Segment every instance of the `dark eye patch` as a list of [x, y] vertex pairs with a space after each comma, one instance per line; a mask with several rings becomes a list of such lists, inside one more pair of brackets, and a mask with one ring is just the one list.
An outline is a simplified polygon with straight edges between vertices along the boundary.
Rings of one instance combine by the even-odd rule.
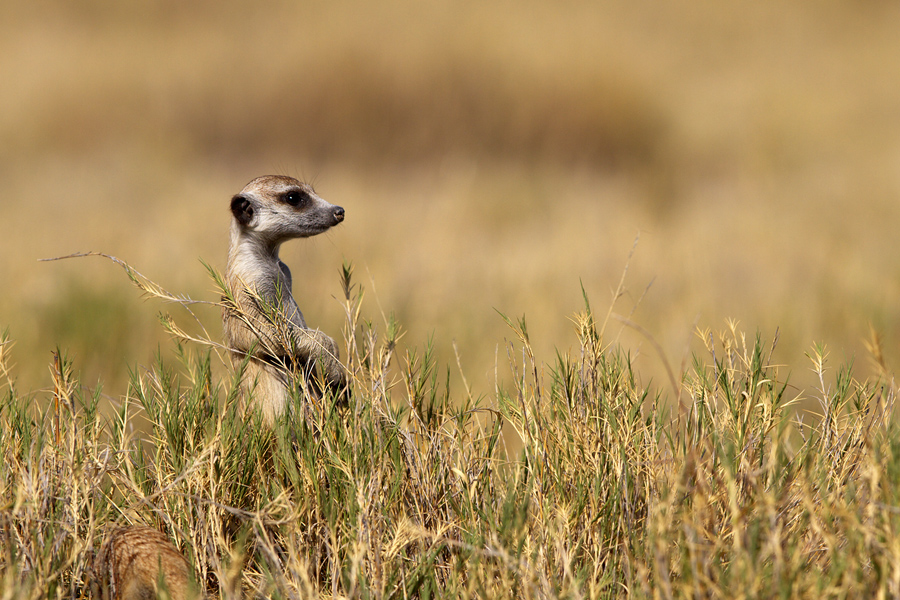
[[292, 206], [296, 207], [307, 203], [310, 199], [308, 193], [298, 190], [291, 190], [284, 193], [281, 197], [282, 201]]

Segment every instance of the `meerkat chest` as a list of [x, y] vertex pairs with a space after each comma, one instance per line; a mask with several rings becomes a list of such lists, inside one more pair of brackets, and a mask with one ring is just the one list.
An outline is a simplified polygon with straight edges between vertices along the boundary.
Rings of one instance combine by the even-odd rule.
[[[250, 293], [250, 298], [257, 297], [272, 309], [282, 314], [285, 318], [296, 326], [306, 328], [305, 320], [292, 294], [292, 278], [290, 270], [283, 262], [275, 257], [267, 257], [252, 253], [237, 255], [231, 265], [231, 280], [237, 284], [236, 288], [244, 288]], [[267, 311], [264, 307], [260, 306], [260, 310]]]
[[277, 264], [278, 275], [280, 280], [281, 291], [280, 296], [280, 301], [285, 314], [292, 322], [301, 327], [306, 328], [307, 326], [298, 305], [293, 296], [292, 285], [292, 278], [290, 270], [285, 263], [279, 260]]

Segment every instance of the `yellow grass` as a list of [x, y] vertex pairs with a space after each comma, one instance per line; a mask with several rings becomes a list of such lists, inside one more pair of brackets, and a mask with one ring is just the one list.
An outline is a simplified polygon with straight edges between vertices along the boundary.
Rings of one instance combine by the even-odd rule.
[[[23, 389], [47, 386], [46, 360], [57, 342], [70, 350], [87, 383], [103, 377], [110, 395], [122, 393], [128, 364], [148, 363], [162, 333], [152, 316], [160, 306], [144, 306], [107, 262], [36, 263], [38, 258], [92, 249], [120, 256], [169, 288], [211, 296], [199, 257], [223, 267], [228, 223], [226, 200], [252, 177], [269, 171], [313, 178], [322, 196], [347, 208], [348, 220], [327, 237], [286, 245], [284, 255], [299, 281], [295, 292], [310, 321], [335, 336], [341, 324], [337, 268], [346, 257], [384, 314], [394, 312], [408, 332], [402, 341], [419, 346], [432, 333], [442, 362], [453, 362], [453, 339], [476, 392], [493, 389], [495, 344], [509, 332], [494, 310], [527, 317], [540, 356], [575, 343], [568, 315], [580, 304], [579, 280], [598, 301], [614, 291], [636, 236], [641, 235], [617, 309], [657, 338], [677, 371], [694, 343], [694, 326], [720, 328], [727, 317], [781, 339], [775, 357], [791, 366], [793, 383], [811, 383], [803, 353], [816, 341], [825, 341], [839, 359], [859, 353], [871, 322], [885, 340], [888, 365], [900, 331], [900, 256], [894, 242], [900, 217], [900, 82], [900, 14], [890, 3], [832, 2], [787, 6], [781, 2], [601, 3], [282, 3], [249, 7], [237, 3], [137, 6], [97, 1], [70, 5], [14, 3], [0, 17], [0, 165], [4, 197], [0, 204], [0, 322], [17, 342], [15, 372]], [[626, 328], [620, 341], [638, 354], [644, 375], [664, 376], [658, 358], [643, 337]], [[202, 315], [214, 329], [218, 314]]]
[[[530, 597], [733, 597], [738, 589], [750, 596], [812, 597], [898, 595], [900, 451], [893, 415], [900, 330], [900, 35], [900, 7], [879, 1], [504, 2], [127, 3], [103, 0], [67, 3], [42, 0], [0, 6], [0, 432], [3, 436], [0, 593], [79, 594], [88, 578], [89, 551], [112, 521], [142, 522], [164, 529], [210, 588], [226, 599], [252, 589], [263, 595]], [[231, 196], [256, 175], [276, 172], [312, 179], [322, 197], [347, 209], [347, 220], [330, 233], [283, 247], [307, 321], [336, 338], [349, 329], [354, 410], [323, 411], [268, 433], [235, 413], [233, 374], [190, 344], [180, 369], [154, 313], [172, 311], [180, 328], [195, 326], [180, 308], [141, 298], [116, 266], [98, 257], [45, 263], [37, 259], [91, 250], [116, 255], [171, 291], [210, 301], [219, 297], [199, 259], [224, 269]], [[346, 260], [366, 292], [361, 321], [346, 325], [339, 271]], [[219, 310], [197, 306], [197, 315], [217, 342]], [[393, 313], [405, 331], [396, 350], [385, 322]], [[679, 392], [674, 394], [657, 348], [666, 356]], [[93, 402], [96, 381], [112, 401]], [[394, 360], [386, 374], [379, 359], [392, 349]], [[73, 362], [50, 358], [58, 343]], [[441, 405], [448, 364], [453, 384]], [[463, 389], [454, 348], [472, 394]], [[437, 356], [424, 358], [430, 336]]]

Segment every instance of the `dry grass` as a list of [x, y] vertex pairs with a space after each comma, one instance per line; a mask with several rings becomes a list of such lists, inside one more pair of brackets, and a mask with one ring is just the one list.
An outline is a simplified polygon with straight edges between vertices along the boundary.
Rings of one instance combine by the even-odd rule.
[[[351, 595], [420, 594], [434, 587], [467, 596], [492, 592], [558, 596], [723, 594], [747, 587], [749, 595], [893, 594], [895, 434], [887, 416], [900, 329], [900, 255], [892, 249], [900, 214], [898, 170], [900, 13], [892, 3], [829, 0], [815, 5], [764, 2], [643, 4], [634, 2], [272, 3], [249, 10], [235, 2], [130, 4], [93, 0], [76, 4], [9, 2], [0, 7], [0, 170], [5, 190], [0, 205], [0, 324], [17, 343], [0, 345], [9, 393], [3, 407], [4, 518], [19, 515], [6, 555], [27, 556], [25, 571], [4, 570], [3, 591], [80, 590], [83, 552], [98, 542], [98, 523], [126, 519], [164, 527], [226, 598], [239, 586], [292, 597], [302, 590]], [[140, 304], [109, 263], [38, 263], [36, 259], [92, 249], [122, 256], [168, 288], [215, 300], [198, 258], [224, 265], [229, 196], [266, 171], [313, 179], [324, 198], [347, 208], [347, 221], [327, 236], [285, 246], [283, 256], [303, 284], [293, 291], [310, 321], [334, 337], [347, 320], [336, 273], [351, 260], [369, 296], [360, 316], [374, 331], [346, 336], [377, 355], [393, 315], [407, 333], [395, 343], [390, 395], [376, 395], [377, 364], [356, 364], [361, 413], [304, 425], [316, 435], [263, 434], [228, 412], [231, 374], [192, 346], [179, 370], [161, 366], [179, 360], [153, 317], [160, 302]], [[579, 280], [590, 297], [635, 322], [659, 344], [677, 381], [674, 390], [655, 346], [636, 328], [610, 319], [600, 345], [568, 316], [583, 310]], [[431, 414], [455, 414], [436, 434], [417, 421], [415, 405], [434, 388], [424, 373], [450, 379], [451, 399]], [[524, 456], [490, 447], [492, 412], [466, 413], [472, 397], [523, 435]], [[58, 431], [46, 406], [60, 387], [50, 354], [58, 346], [70, 352], [67, 398]], [[819, 376], [803, 355], [819, 342], [860, 375]], [[217, 341], [221, 315], [201, 309], [185, 328]], [[779, 339], [761, 375], [753, 335], [744, 349], [741, 330]], [[668, 417], [641, 397], [646, 388], [686, 407]], [[523, 342], [496, 313], [527, 316], [529, 342]], [[226, 474], [202, 462], [218, 455], [266, 457], [257, 465], [225, 458]], [[369, 486], [398, 486], [384, 506], [367, 505]], [[742, 323], [711, 346], [706, 332], [731, 318]], [[784, 397], [798, 402], [775, 407], [774, 381], [789, 382]], [[483, 475], [465, 469], [467, 460], [498, 466]], [[188, 431], [177, 432], [184, 406], [194, 406]], [[567, 389], [594, 389], [582, 397], [575, 406]], [[885, 343], [866, 350], [871, 328]], [[514, 340], [515, 368], [508, 368], [508, 340]], [[569, 367], [549, 361], [558, 347]]]
[[[260, 415], [238, 410], [238, 373], [212, 374], [222, 351], [217, 341], [185, 335], [176, 320], [163, 319], [170, 332], [190, 346], [177, 345], [178, 368], [163, 362], [133, 374], [128, 392], [110, 419], [98, 417], [98, 397], [85, 394], [64, 357], [55, 360], [51, 403], [20, 394], [8, 379], [0, 412], [2, 461], [0, 580], [6, 597], [87, 597], [91, 588], [91, 561], [105, 529], [115, 524], [142, 523], [163, 529], [186, 555], [213, 597], [433, 597], [462, 598], [736, 597], [878, 596], [900, 594], [900, 525], [896, 518], [900, 448], [894, 418], [896, 387], [892, 381], [857, 381], [848, 367], [830, 373], [823, 348], [810, 356], [820, 381], [818, 422], [790, 417], [792, 399], [771, 360], [771, 344], [748, 338], [733, 327], [723, 333], [697, 332], [707, 347], [678, 385], [676, 404], [668, 410], [655, 391], [639, 386], [628, 355], [604, 341], [605, 322], [587, 303], [575, 317], [579, 347], [547, 364], [535, 356], [525, 320], [506, 320], [516, 339], [505, 348], [512, 383], [487, 398], [473, 398], [467, 389], [452, 391], [429, 347], [396, 355], [400, 329], [393, 321], [383, 335], [359, 317], [364, 295], [344, 267], [345, 349], [353, 387], [349, 403], [330, 397], [314, 400], [297, 391], [297, 409], [273, 431], [262, 426]], [[152, 296], [177, 299], [126, 267], [133, 281]], [[2, 339], [0, 366], [8, 365], [10, 341]], [[147, 419], [148, 436], [135, 433], [136, 422]], [[518, 435], [504, 435], [504, 423]]]
[[[898, 254], [888, 250], [898, 221], [896, 32], [900, 17], [891, 5], [827, 2], [826, 7], [773, 2], [645, 6], [636, 3], [269, 4], [264, 12], [230, 4], [6, 3], [0, 25], [1, 318], [19, 342], [16, 373], [25, 388], [46, 385], [44, 364], [58, 342], [68, 349], [88, 382], [102, 378], [115, 394], [123, 392], [128, 363], [147, 363], [160, 340], [152, 322], [105, 266], [35, 266], [38, 258], [96, 249], [129, 259], [171, 287], [202, 297], [205, 291], [197, 256], [221, 265], [227, 244], [225, 200], [253, 176], [277, 171], [315, 179], [323, 196], [347, 209], [348, 221], [328, 238], [286, 248], [288, 262], [309, 284], [296, 292], [313, 322], [332, 332], [341, 323], [333, 283], [343, 257], [376, 282], [379, 305], [397, 314], [416, 340], [433, 332], [442, 361], [452, 359], [455, 338], [474, 385], [489, 392], [496, 343], [506, 327], [493, 313], [527, 314], [545, 353], [574, 343], [565, 316], [578, 308], [580, 279], [594, 298], [609, 294], [638, 232], [642, 241], [631, 263], [627, 302], [653, 284], [634, 317], [655, 336], [676, 365], [688, 356], [693, 324], [718, 327], [727, 317], [781, 338], [777, 360], [797, 365], [814, 340], [856, 355], [871, 322], [888, 340], [900, 336]], [[126, 322], [131, 338], [103, 345], [81, 331], [120, 330]], [[663, 373], [654, 356], [637, 358], [643, 373]], [[625, 332], [621, 340], [640, 354], [642, 339]], [[814, 382], [803, 368], [793, 377], [802, 388]], [[105, 310], [116, 316], [116, 326], [100, 321]]]

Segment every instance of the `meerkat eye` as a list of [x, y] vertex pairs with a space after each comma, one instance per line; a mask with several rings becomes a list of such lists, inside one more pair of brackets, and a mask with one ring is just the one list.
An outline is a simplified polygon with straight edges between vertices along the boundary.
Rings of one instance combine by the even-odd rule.
[[286, 203], [290, 205], [295, 207], [305, 203], [308, 201], [308, 196], [305, 192], [294, 190], [292, 190], [287, 192], [282, 196], [282, 200]]

